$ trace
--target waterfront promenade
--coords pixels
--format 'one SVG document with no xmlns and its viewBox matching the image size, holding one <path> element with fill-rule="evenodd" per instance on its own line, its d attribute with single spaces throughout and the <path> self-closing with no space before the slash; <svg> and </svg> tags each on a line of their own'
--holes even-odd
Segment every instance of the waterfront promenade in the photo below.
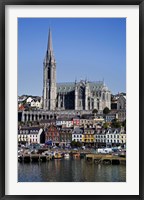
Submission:
<svg viewBox="0 0 144 200">
<path fill-rule="evenodd" d="M 112 153 L 106 154 L 99 154 L 95 152 L 97 151 L 93 152 L 95 151 L 91 149 L 89 150 L 65 150 L 61 149 L 57 150 L 53 149 L 40 149 L 35 152 L 31 153 L 27 150 L 24 151 L 19 154 L 18 159 L 19 162 L 27 163 L 32 162 L 43 162 L 50 161 L 54 159 L 55 159 L 55 154 L 58 153 L 61 155 L 60 159 L 63 159 L 65 154 L 68 154 L 70 158 L 76 159 L 80 158 L 78 159 L 84 158 L 86 162 L 89 162 L 97 164 L 113 164 L 115 165 L 124 164 L 125 166 L 126 162 L 126 158 L 125 154 L 121 153 L 117 154 Z"/>
</svg>

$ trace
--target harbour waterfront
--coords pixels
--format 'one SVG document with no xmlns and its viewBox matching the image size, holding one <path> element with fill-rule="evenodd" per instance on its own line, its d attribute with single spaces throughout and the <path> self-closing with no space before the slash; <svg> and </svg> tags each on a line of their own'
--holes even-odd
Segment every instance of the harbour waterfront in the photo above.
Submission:
<svg viewBox="0 0 144 200">
<path fill-rule="evenodd" d="M 113 94 L 104 80 L 95 80 L 99 77 L 94 76 L 94 81 L 90 78 L 76 78 L 68 79 L 62 78 L 60 82 L 57 79 L 57 64 L 52 43 L 52 33 L 49 27 L 47 48 L 43 62 L 43 85 L 42 96 L 24 95 L 18 96 L 18 170 L 18 181 L 21 182 L 103 182 L 126 182 L 126 96 L 126 92 L 118 92 L 118 94 Z M 108 78 L 108 68 L 101 71 L 102 68 L 100 66 L 100 77 L 104 75 Z M 79 76 L 77 69 L 71 72 Z M 91 66 L 88 72 L 88 77 L 90 71 L 95 74 Z M 74 50 L 78 47 L 76 43 Z M 86 32 L 87 39 L 90 39 Z M 77 56 L 80 60 L 81 55 Z M 97 62 L 96 60 L 96 66 L 99 66 Z M 93 63 L 94 67 L 94 62 L 90 59 Z M 81 37 L 78 40 L 80 41 Z"/>
<path fill-rule="evenodd" d="M 63 159 L 55 159 L 51 161 L 46 162 L 26 163 L 18 163 L 18 182 L 125 182 L 126 180 L 126 166 L 124 165 L 106 165 L 90 163 L 85 161 L 85 159 L 80 159 L 67 158 Z"/>
</svg>

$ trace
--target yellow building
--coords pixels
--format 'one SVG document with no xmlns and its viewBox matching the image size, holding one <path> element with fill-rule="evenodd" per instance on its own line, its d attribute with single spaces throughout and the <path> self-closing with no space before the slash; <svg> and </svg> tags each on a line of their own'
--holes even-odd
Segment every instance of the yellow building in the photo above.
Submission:
<svg viewBox="0 0 144 200">
<path fill-rule="evenodd" d="M 95 137 L 94 136 L 95 130 L 92 128 L 85 128 L 84 131 L 82 138 L 82 142 L 86 144 L 91 144 L 95 142 Z"/>
<path fill-rule="evenodd" d="M 120 143 L 122 144 L 126 144 L 126 134 L 125 133 L 121 133 L 120 136 Z"/>
</svg>

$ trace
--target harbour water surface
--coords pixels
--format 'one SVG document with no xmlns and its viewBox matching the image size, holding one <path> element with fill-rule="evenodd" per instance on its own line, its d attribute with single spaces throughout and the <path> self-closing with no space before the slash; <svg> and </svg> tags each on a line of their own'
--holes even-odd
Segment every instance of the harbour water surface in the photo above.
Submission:
<svg viewBox="0 0 144 200">
<path fill-rule="evenodd" d="M 18 163 L 18 182 L 125 182 L 126 180 L 126 166 L 124 165 L 111 165 L 93 164 L 88 162 L 84 159 L 64 159 L 58 160 L 60 159 L 50 161 L 41 163 L 42 162 L 32 163 Z"/>
</svg>

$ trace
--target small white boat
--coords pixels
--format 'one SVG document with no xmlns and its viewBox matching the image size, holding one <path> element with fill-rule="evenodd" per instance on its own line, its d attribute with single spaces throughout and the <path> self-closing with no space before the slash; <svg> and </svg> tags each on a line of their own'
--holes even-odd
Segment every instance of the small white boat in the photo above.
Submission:
<svg viewBox="0 0 144 200">
<path fill-rule="evenodd" d="M 69 153 L 65 153 L 67 154 L 64 154 L 64 158 L 69 158 L 70 157 Z"/>
</svg>

